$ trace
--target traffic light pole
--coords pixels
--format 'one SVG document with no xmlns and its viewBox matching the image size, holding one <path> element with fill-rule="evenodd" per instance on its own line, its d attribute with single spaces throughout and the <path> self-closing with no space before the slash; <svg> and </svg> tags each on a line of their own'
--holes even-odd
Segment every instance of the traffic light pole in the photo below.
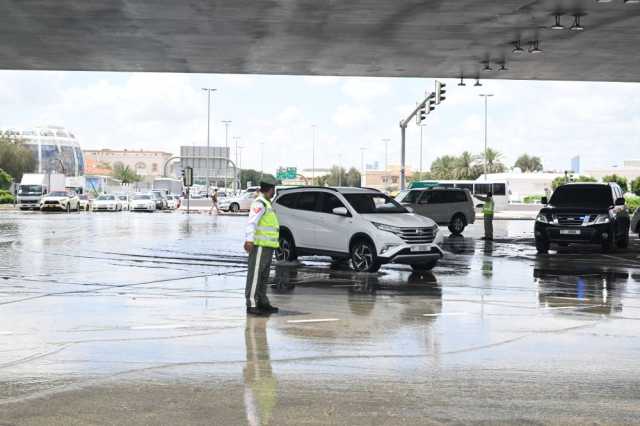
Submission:
<svg viewBox="0 0 640 426">
<path fill-rule="evenodd" d="M 400 122 L 401 136 L 401 157 L 400 180 L 400 190 L 405 190 L 406 188 L 406 146 L 406 129 L 408 125 L 411 121 L 418 113 L 431 99 L 435 98 L 435 93 L 431 92 L 421 103 L 420 102 L 408 117 Z"/>
</svg>

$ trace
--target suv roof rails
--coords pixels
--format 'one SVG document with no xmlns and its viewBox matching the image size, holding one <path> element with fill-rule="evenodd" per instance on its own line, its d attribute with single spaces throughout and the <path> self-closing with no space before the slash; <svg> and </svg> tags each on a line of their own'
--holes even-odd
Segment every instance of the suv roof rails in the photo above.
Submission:
<svg viewBox="0 0 640 426">
<path fill-rule="evenodd" d="M 307 186 L 301 185 L 299 186 L 283 188 L 278 188 L 278 192 L 291 190 L 302 189 L 320 189 L 331 190 L 337 192 L 339 191 L 335 188 L 334 187 L 316 186 Z"/>
<path fill-rule="evenodd" d="M 372 190 L 378 192 L 383 192 L 379 190 L 379 189 L 371 187 L 359 187 L 362 189 Z"/>
</svg>

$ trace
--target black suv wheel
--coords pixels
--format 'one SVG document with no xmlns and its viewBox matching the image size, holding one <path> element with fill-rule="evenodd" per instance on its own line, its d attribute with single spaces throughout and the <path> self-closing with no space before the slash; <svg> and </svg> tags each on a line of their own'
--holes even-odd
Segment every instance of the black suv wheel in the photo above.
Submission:
<svg viewBox="0 0 640 426">
<path fill-rule="evenodd" d="M 371 242 L 365 239 L 361 239 L 356 241 L 351 245 L 350 254 L 351 265 L 353 270 L 357 272 L 377 272 L 381 265 L 377 259 L 375 247 Z"/>
<path fill-rule="evenodd" d="M 535 242 L 536 246 L 536 249 L 539 254 L 547 254 L 549 250 L 550 246 L 549 242 L 541 239 L 536 238 Z"/>
<path fill-rule="evenodd" d="M 457 213 L 451 220 L 448 226 L 449 231 L 454 235 L 461 235 L 467 225 L 466 220 L 463 214 Z"/>
<path fill-rule="evenodd" d="M 423 271 L 429 271 L 433 269 L 437 264 L 439 259 L 435 259 L 428 262 L 421 264 L 417 264 L 411 265 L 412 269 L 417 272 Z"/>
</svg>

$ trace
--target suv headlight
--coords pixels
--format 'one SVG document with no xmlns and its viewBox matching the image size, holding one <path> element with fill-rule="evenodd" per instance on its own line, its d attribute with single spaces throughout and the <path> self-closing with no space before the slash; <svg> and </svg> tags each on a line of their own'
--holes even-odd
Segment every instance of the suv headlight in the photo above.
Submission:
<svg viewBox="0 0 640 426">
<path fill-rule="evenodd" d="M 400 228 L 399 228 L 392 226 L 378 223 L 374 222 L 371 222 L 374 226 L 381 230 L 389 232 L 396 234 L 400 232 Z"/>
<path fill-rule="evenodd" d="M 597 216 L 594 222 L 594 224 L 606 224 L 610 222 L 610 220 L 609 216 L 605 214 L 602 214 Z"/>
<path fill-rule="evenodd" d="M 546 215 L 541 213 L 539 213 L 536 218 L 536 221 L 543 223 L 549 223 L 549 221 Z"/>
</svg>

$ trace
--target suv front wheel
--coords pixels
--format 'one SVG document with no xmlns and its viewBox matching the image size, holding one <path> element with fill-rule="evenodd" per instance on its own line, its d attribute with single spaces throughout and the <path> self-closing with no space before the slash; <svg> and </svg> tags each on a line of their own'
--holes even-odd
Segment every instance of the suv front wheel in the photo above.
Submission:
<svg viewBox="0 0 640 426">
<path fill-rule="evenodd" d="M 371 242 L 364 239 L 360 239 L 353 243 L 350 250 L 350 255 L 351 265 L 354 271 L 359 272 L 377 272 L 381 265 L 377 259 L 375 247 Z"/>
<path fill-rule="evenodd" d="M 466 220 L 463 214 L 457 213 L 459 214 L 454 215 L 449 224 L 448 228 L 453 235 L 461 235 L 464 230 L 466 226 Z"/>
<path fill-rule="evenodd" d="M 297 256 L 295 249 L 295 244 L 293 239 L 289 233 L 281 233 L 279 239 L 279 247 L 276 251 L 276 259 L 279 261 L 292 261 L 296 260 Z"/>
</svg>

